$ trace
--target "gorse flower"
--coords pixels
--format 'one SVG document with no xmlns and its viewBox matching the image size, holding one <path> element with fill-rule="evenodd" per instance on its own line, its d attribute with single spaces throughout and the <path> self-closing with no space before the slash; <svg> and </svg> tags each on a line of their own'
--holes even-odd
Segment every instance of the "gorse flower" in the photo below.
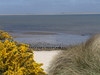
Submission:
<svg viewBox="0 0 100 75">
<path fill-rule="evenodd" d="M 9 36 L 7 32 L 1 31 L 0 32 L 0 75 L 45 75 L 45 73 L 41 67 L 43 64 L 36 63 L 36 61 L 34 61 L 34 57 L 33 52 L 29 47 L 29 45 L 23 43 L 19 43 L 15 41 L 12 41 L 12 37 L 10 35 Z"/>
<path fill-rule="evenodd" d="M 0 40 L 11 39 L 13 38 L 9 35 L 8 34 L 8 33 L 0 30 Z"/>
</svg>

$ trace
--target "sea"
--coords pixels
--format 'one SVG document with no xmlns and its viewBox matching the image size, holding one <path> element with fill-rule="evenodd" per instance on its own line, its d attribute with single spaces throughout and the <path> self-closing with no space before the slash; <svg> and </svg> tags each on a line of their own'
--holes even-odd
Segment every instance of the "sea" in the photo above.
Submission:
<svg viewBox="0 0 100 75">
<path fill-rule="evenodd" d="M 76 14 L 78 15 L 0 15 L 0 30 L 2 30 L 10 32 L 14 32 L 14 34 L 21 35 L 25 37 L 19 37 L 15 38 L 15 40 L 26 43 L 30 43 L 34 45 L 35 46 L 60 46 L 64 45 L 63 46 L 71 44 L 84 42 L 86 40 L 92 35 L 95 34 L 100 33 L 100 14 L 78 14 L 80 15 Z M 42 34 L 22 34 L 25 32 L 41 32 L 52 33 L 56 33 L 54 34 L 48 34 L 50 35 L 44 34 L 46 35 Z"/>
</svg>

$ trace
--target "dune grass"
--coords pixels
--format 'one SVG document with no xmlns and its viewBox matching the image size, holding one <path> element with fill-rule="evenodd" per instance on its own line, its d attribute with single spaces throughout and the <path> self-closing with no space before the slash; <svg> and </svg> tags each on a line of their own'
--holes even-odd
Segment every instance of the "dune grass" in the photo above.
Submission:
<svg viewBox="0 0 100 75">
<path fill-rule="evenodd" d="M 94 36 L 88 40 L 84 43 L 72 46 L 71 46 L 64 51 L 60 52 L 52 61 L 49 68 L 48 69 L 48 75 L 100 75 L 100 40 L 99 42 L 100 38 L 100 35 L 96 35 Z"/>
</svg>

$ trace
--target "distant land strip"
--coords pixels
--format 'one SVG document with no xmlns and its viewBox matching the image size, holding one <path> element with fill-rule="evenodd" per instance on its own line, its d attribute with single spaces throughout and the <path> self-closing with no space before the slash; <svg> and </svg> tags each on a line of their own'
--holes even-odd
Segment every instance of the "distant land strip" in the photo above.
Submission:
<svg viewBox="0 0 100 75">
<path fill-rule="evenodd" d="M 100 14 L 100 12 L 96 13 L 42 13 L 44 14 L 40 13 L 41 14 L 37 13 L 17 13 L 13 14 L 15 13 L 11 14 L 7 14 L 1 13 L 0 15 L 84 15 L 88 14 L 86 15 L 91 14 Z"/>
</svg>

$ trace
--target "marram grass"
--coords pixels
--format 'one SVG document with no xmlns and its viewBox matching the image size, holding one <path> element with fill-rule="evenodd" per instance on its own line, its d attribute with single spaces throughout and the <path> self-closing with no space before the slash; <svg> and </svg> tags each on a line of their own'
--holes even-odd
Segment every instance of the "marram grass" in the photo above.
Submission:
<svg viewBox="0 0 100 75">
<path fill-rule="evenodd" d="M 34 59 L 33 49 L 32 51 L 29 47 L 30 46 L 23 43 L 19 43 L 15 41 L 13 41 L 12 37 L 10 35 L 9 36 L 7 32 L 1 31 L 0 32 L 0 75 L 45 75 L 45 73 L 41 67 L 43 64 L 36 63 L 36 61 Z"/>
<path fill-rule="evenodd" d="M 92 37 L 84 43 L 68 47 L 69 48 L 65 51 L 60 52 L 54 59 L 51 64 L 49 68 L 48 69 L 49 73 L 48 71 L 49 74 L 47 75 L 100 75 L 100 34 L 96 35 Z"/>
</svg>

